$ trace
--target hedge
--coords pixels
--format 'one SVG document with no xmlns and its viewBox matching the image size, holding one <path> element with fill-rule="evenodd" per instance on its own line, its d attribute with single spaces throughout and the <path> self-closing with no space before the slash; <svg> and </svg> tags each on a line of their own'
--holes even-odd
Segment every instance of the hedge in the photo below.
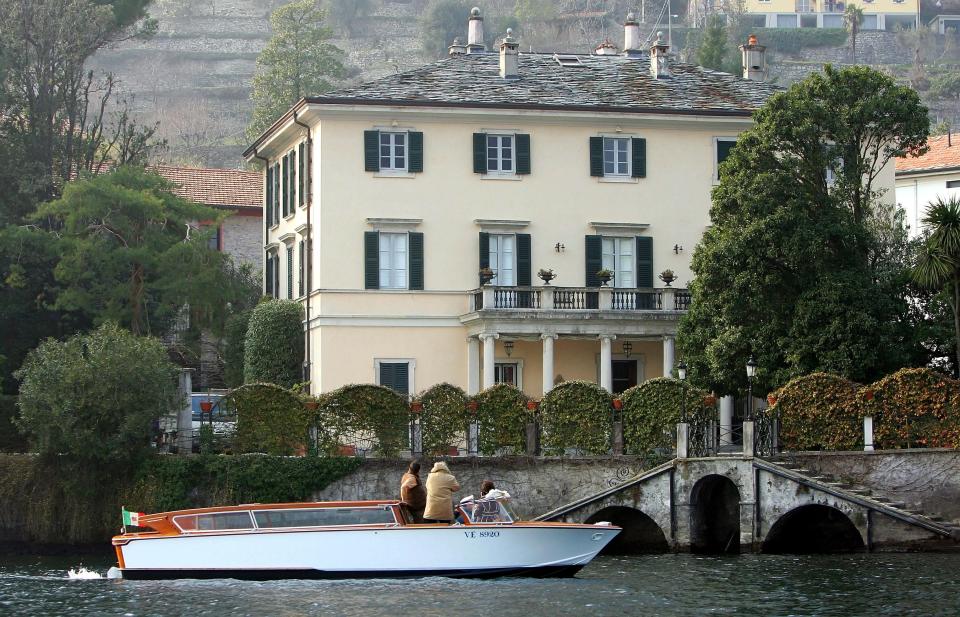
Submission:
<svg viewBox="0 0 960 617">
<path fill-rule="evenodd" d="M 773 394 L 776 400 L 769 410 L 780 420 L 779 439 L 783 448 L 791 450 L 843 450 L 855 448 L 863 444 L 861 411 L 857 401 L 857 393 L 859 385 L 841 376 L 821 372 L 793 379 Z"/>
<path fill-rule="evenodd" d="M 861 389 L 859 395 L 864 415 L 870 413 L 874 418 L 874 440 L 878 448 L 916 447 L 917 446 L 960 448 L 960 381 L 933 370 L 922 368 L 901 370 Z"/>
<path fill-rule="evenodd" d="M 455 447 L 465 440 L 468 419 L 466 407 L 467 396 L 461 388 L 447 383 L 442 383 L 434 386 L 419 395 L 414 403 L 422 405 L 420 412 L 420 422 L 423 445 L 423 451 L 428 454 L 446 454 L 451 447 Z"/>
<path fill-rule="evenodd" d="M 582 454 L 598 455 L 610 452 L 612 425 L 612 397 L 606 390 L 594 383 L 574 380 L 559 384 L 544 396 L 540 405 L 540 414 L 542 429 L 541 444 L 544 454 L 560 455 L 572 448 Z"/>
<path fill-rule="evenodd" d="M 409 448 L 408 437 L 410 414 L 408 404 L 405 397 L 386 387 L 369 384 L 355 384 L 344 386 L 321 397 L 320 402 L 319 424 L 326 440 L 336 445 L 353 446 L 363 450 L 374 449 L 383 457 L 397 457 L 401 450 Z"/>
<path fill-rule="evenodd" d="M 235 410 L 237 420 L 235 442 L 234 446 L 237 452 L 256 452 L 277 455 L 291 455 L 305 450 L 310 442 L 310 429 L 314 423 L 314 414 L 306 408 L 304 400 L 294 392 L 274 384 L 248 384 L 230 392 L 221 404 L 226 410 Z"/>
<path fill-rule="evenodd" d="M 27 437 L 21 433 L 19 429 L 14 422 L 17 412 L 17 397 L 14 395 L 0 395 L 0 452 L 26 452 L 29 447 Z"/>
<path fill-rule="evenodd" d="M 484 455 L 492 455 L 507 452 L 521 454 L 526 451 L 526 425 L 534 420 L 534 416 L 527 408 L 527 397 L 515 386 L 504 383 L 499 383 L 478 393 L 471 402 L 476 403 L 476 419 L 478 426 L 478 452 Z"/>
<path fill-rule="evenodd" d="M 232 315 L 226 321 L 224 331 L 224 350 L 223 354 L 224 370 L 224 380 L 227 386 L 231 388 L 238 387 L 244 383 L 245 365 L 245 341 L 253 309 L 247 309 Z"/>
<path fill-rule="evenodd" d="M 302 366 L 304 355 L 303 308 L 297 301 L 268 300 L 255 307 L 250 318 L 244 342 L 244 379 L 246 383 L 271 383 L 290 389 L 302 381 Z"/>
<path fill-rule="evenodd" d="M 714 419 L 716 415 L 715 406 L 706 402 L 707 392 L 694 387 L 687 382 L 667 377 L 648 380 L 627 390 L 621 395 L 624 444 L 625 453 L 647 456 L 657 449 L 672 449 L 675 445 L 675 426 L 680 422 L 683 408 L 685 404 L 689 422 L 704 423 Z"/>
</svg>

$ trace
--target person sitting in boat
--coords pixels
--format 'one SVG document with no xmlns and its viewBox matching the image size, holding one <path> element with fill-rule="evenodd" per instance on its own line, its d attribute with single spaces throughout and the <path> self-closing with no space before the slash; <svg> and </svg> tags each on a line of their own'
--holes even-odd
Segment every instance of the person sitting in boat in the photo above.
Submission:
<svg viewBox="0 0 960 617">
<path fill-rule="evenodd" d="M 496 488 L 493 482 L 488 479 L 482 481 L 479 494 L 481 499 L 485 498 L 488 493 Z"/>
<path fill-rule="evenodd" d="M 400 498 L 408 507 L 412 516 L 413 522 L 416 524 L 423 523 L 424 511 L 426 506 L 427 494 L 419 475 L 421 464 L 415 460 L 410 462 L 407 472 L 403 476 L 401 480 L 400 491 Z"/>
<path fill-rule="evenodd" d="M 485 491 L 481 488 L 481 498 L 474 502 L 471 516 L 471 520 L 476 523 L 491 522 L 509 522 L 501 507 L 500 500 L 508 500 L 511 496 L 505 491 L 491 487 Z"/>
<path fill-rule="evenodd" d="M 460 490 L 460 486 L 456 479 L 451 472 L 446 462 L 438 461 L 434 465 L 426 480 L 426 507 L 423 515 L 425 523 L 444 523 L 451 524 L 454 519 L 452 498 L 454 493 Z"/>
</svg>

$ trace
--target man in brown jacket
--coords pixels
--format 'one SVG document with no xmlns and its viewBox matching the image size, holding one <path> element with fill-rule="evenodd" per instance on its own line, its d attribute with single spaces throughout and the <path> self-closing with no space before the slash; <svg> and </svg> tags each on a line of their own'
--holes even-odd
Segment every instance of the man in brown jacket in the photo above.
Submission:
<svg viewBox="0 0 960 617">
<path fill-rule="evenodd" d="M 454 517 L 452 501 L 453 494 L 460 489 L 460 485 L 449 469 L 446 462 L 435 462 L 426 482 L 427 502 L 423 520 L 428 523 L 452 523 Z"/>
<path fill-rule="evenodd" d="M 426 491 L 419 477 L 420 463 L 416 461 L 411 461 L 407 471 L 403 476 L 401 480 L 400 491 L 400 499 L 407 504 L 413 518 L 413 523 L 422 523 L 427 496 Z"/>
</svg>

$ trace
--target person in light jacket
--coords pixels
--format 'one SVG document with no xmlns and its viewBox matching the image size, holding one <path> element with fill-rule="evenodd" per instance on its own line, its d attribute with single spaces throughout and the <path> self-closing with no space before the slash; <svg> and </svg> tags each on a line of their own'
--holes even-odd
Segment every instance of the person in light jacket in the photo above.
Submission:
<svg viewBox="0 0 960 617">
<path fill-rule="evenodd" d="M 452 501 L 453 494 L 460 490 L 460 485 L 449 469 L 447 463 L 441 461 L 435 463 L 426 481 L 427 501 L 423 517 L 426 523 L 452 523 L 454 517 Z"/>
<path fill-rule="evenodd" d="M 420 467 L 420 463 L 416 461 L 412 461 L 409 466 L 407 471 L 403 476 L 401 481 L 400 494 L 401 501 L 407 503 L 411 513 L 414 523 L 422 523 L 425 506 L 427 497 L 426 492 L 419 476 Z"/>
</svg>

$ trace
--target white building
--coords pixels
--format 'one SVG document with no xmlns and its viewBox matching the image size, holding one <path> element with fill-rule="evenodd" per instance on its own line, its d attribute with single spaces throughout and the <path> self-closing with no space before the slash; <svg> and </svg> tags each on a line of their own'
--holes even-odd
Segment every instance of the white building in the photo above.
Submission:
<svg viewBox="0 0 960 617">
<path fill-rule="evenodd" d="M 904 210 L 906 222 L 910 229 L 910 236 L 914 237 L 920 234 L 926 207 L 930 202 L 940 198 L 960 197 L 960 138 L 949 134 L 930 138 L 928 142 L 930 152 L 920 157 L 897 158 L 896 163 L 896 202 Z"/>
</svg>

